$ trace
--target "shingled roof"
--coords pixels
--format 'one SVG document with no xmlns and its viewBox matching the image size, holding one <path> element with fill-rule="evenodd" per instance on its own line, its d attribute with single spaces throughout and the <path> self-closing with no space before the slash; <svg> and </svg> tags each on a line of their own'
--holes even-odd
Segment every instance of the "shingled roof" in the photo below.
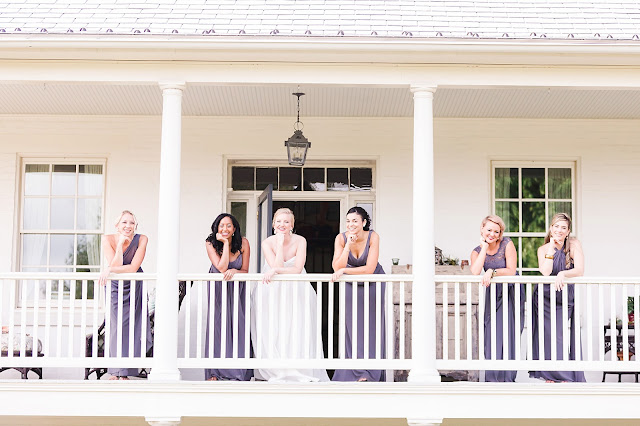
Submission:
<svg viewBox="0 0 640 426">
<path fill-rule="evenodd" d="M 616 40 L 640 41 L 640 12 L 637 0 L 603 0 L 597 1 L 575 0 L 522 0 L 257 0 L 5 0 L 0 3 L 0 37 L 31 33 L 64 34 L 72 37 L 76 34 L 125 34 L 140 37 L 162 35 L 269 37 L 346 37 L 489 39 Z"/>
</svg>

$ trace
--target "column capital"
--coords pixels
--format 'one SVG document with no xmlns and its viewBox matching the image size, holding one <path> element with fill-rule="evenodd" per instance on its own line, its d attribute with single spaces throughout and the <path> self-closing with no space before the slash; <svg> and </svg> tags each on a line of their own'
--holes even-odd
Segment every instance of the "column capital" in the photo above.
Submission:
<svg viewBox="0 0 640 426">
<path fill-rule="evenodd" d="M 158 83 L 161 90 L 173 89 L 182 91 L 186 88 L 186 84 L 185 82 L 175 81 L 162 81 Z"/>
<path fill-rule="evenodd" d="M 437 90 L 437 86 L 436 84 L 426 83 L 415 83 L 410 85 L 410 89 L 412 93 L 418 93 L 425 92 L 433 94 Z"/>
</svg>

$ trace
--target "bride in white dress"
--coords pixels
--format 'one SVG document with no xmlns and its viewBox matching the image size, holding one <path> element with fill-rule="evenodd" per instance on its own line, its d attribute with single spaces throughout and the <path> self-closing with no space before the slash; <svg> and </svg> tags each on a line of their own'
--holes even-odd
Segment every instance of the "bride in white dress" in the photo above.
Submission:
<svg viewBox="0 0 640 426">
<path fill-rule="evenodd" d="M 251 336 L 256 356 L 266 359 L 307 359 L 324 358 L 320 331 L 317 326 L 317 299 L 315 291 L 309 282 L 277 281 L 277 274 L 305 274 L 304 266 L 306 259 L 306 241 L 304 237 L 293 234 L 294 216 L 291 210 L 284 208 L 276 211 L 273 218 L 274 235 L 263 241 L 262 246 L 265 258 L 263 283 L 253 283 L 251 298 Z M 325 369 L 257 369 L 253 372 L 256 378 L 269 381 L 306 382 L 330 381 Z"/>
</svg>

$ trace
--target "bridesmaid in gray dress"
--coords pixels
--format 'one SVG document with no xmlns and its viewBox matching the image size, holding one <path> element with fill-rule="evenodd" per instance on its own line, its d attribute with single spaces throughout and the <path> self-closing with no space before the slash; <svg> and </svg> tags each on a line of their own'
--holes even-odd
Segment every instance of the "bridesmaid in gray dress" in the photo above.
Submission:
<svg viewBox="0 0 640 426">
<path fill-rule="evenodd" d="M 100 285 L 105 285 L 110 273 L 124 273 L 143 272 L 141 265 L 145 255 L 148 239 L 145 235 L 135 234 L 137 227 L 137 220 L 132 212 L 124 210 L 116 222 L 117 233 L 103 236 L 103 250 L 107 261 L 99 279 Z M 122 357 L 128 357 L 131 343 L 135 357 L 141 357 L 142 327 L 143 316 L 142 307 L 142 281 L 136 281 L 135 290 L 134 323 L 134 342 L 129 342 L 129 328 L 131 313 L 130 301 L 131 281 L 122 281 L 123 302 L 122 315 L 122 322 L 118 324 L 118 293 L 119 281 L 112 279 L 110 289 L 111 294 L 110 315 L 110 344 L 109 357 L 117 357 L 117 329 L 121 328 Z M 109 368 L 107 372 L 111 374 L 110 380 L 127 380 L 129 376 L 137 376 L 139 372 L 137 368 Z M 145 339 L 147 351 L 151 348 L 151 329 L 147 326 Z"/>
<path fill-rule="evenodd" d="M 485 359 L 491 359 L 492 352 L 491 301 L 490 287 L 492 278 L 496 276 L 509 276 L 516 275 L 517 253 L 514 245 L 510 238 L 502 236 L 506 225 L 499 216 L 491 215 L 483 219 L 481 227 L 481 244 L 474 249 L 471 254 L 471 272 L 475 275 L 480 275 L 484 269 L 483 282 L 486 288 L 485 294 L 484 331 L 484 353 Z M 508 359 L 515 359 L 515 345 L 520 343 L 519 337 L 524 325 L 524 285 L 508 284 L 506 302 L 508 309 L 507 315 L 508 325 Z M 502 360 L 504 343 L 503 328 L 503 313 L 504 301 L 502 284 L 496 284 L 495 294 L 496 352 L 495 359 Z M 485 375 L 485 382 L 515 382 L 517 371 L 497 371 L 486 370 Z M 520 332 L 516 335 L 515 329 L 515 293 L 520 290 L 520 305 L 518 310 L 520 315 Z"/>
<path fill-rule="evenodd" d="M 334 281 L 344 274 L 354 275 L 369 274 L 385 274 L 382 266 L 378 263 L 379 245 L 379 235 L 370 229 L 371 220 L 367 212 L 361 207 L 352 207 L 347 214 L 347 232 L 337 235 L 335 242 L 334 256 L 332 265 L 335 272 L 332 277 Z M 384 281 L 380 286 L 380 294 L 377 296 L 376 283 L 369 283 L 369 310 L 368 322 L 369 332 L 369 358 L 375 358 L 376 354 L 377 333 L 376 326 L 376 297 L 380 298 L 380 339 L 378 343 L 381 358 L 385 358 L 385 308 L 384 304 L 385 286 Z M 354 330 L 352 329 L 353 283 L 345 282 L 345 359 L 353 359 L 352 346 Z M 364 346 L 364 312 L 365 300 L 364 283 L 357 283 L 357 300 L 356 304 L 357 314 L 357 330 L 355 330 L 357 338 L 357 351 L 356 358 L 362 359 L 366 357 Z M 383 370 L 336 370 L 332 381 L 385 381 L 385 375 Z"/>
<path fill-rule="evenodd" d="M 245 282 L 230 281 L 236 272 L 247 273 L 250 259 L 250 247 L 247 239 L 242 237 L 239 224 L 235 217 L 227 213 L 222 213 L 214 221 L 211 228 L 212 232 L 206 240 L 207 253 L 212 263 L 209 273 L 223 273 L 226 281 L 226 295 L 225 306 L 226 312 L 225 343 L 226 347 L 224 358 L 232 358 L 234 345 L 233 328 L 234 321 L 238 323 L 237 330 L 238 343 L 237 354 L 238 358 L 244 358 L 246 344 L 245 339 L 245 295 L 246 289 Z M 221 358 L 222 294 L 222 281 L 215 281 L 214 329 L 213 333 L 214 343 L 214 358 Z M 245 381 L 250 380 L 253 370 L 243 369 L 205 369 L 205 380 L 226 380 Z M 211 307 L 207 304 L 205 351 L 205 357 L 209 358 L 210 319 Z M 237 291 L 238 301 L 238 312 L 234 314 L 234 296 Z M 207 303 L 210 299 L 211 286 L 208 282 L 207 291 Z"/>
<path fill-rule="evenodd" d="M 544 318 L 544 359 L 551 360 L 551 321 L 552 309 L 550 305 L 550 294 L 552 286 L 556 293 L 556 360 L 562 360 L 564 343 L 563 338 L 564 320 L 562 312 L 563 308 L 562 292 L 567 290 L 567 310 L 570 323 L 569 341 L 569 360 L 576 360 L 576 353 L 581 348 L 575 348 L 575 332 L 574 301 L 575 296 L 573 283 L 565 286 L 564 279 L 583 275 L 584 267 L 584 256 L 580 242 L 576 239 L 569 236 L 571 229 L 571 219 L 567 213 L 558 213 L 552 219 L 550 228 L 545 239 L 545 244 L 538 249 L 538 257 L 540 272 L 545 276 L 556 276 L 555 284 L 543 284 L 544 300 L 543 312 Z M 530 371 L 530 377 L 543 379 L 547 382 L 586 382 L 584 373 L 580 371 Z M 537 290 L 541 286 L 536 286 L 533 295 L 533 342 L 532 347 L 533 359 L 540 359 L 538 316 L 539 307 Z"/>
</svg>

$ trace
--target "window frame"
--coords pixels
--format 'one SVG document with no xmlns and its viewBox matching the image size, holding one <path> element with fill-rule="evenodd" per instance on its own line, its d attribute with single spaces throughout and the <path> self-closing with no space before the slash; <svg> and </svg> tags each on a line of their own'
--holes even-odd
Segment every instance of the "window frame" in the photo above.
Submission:
<svg viewBox="0 0 640 426">
<path fill-rule="evenodd" d="M 51 268 L 50 261 L 50 235 L 66 235 L 70 234 L 74 236 L 73 248 L 74 258 L 74 263 L 70 268 L 74 274 L 78 269 L 101 268 L 103 261 L 101 238 L 104 235 L 107 180 L 107 159 L 103 157 L 90 157 L 84 156 L 72 157 L 68 156 L 60 157 L 51 156 L 43 157 L 37 157 L 21 156 L 19 164 L 19 186 L 17 215 L 16 222 L 18 226 L 15 262 L 16 270 L 21 271 L 25 268 Z M 26 170 L 27 165 L 49 165 L 50 180 L 48 194 L 34 197 L 46 198 L 49 202 L 48 219 L 48 229 L 24 229 L 25 202 L 27 198 L 25 194 Z M 51 190 L 53 170 L 53 165 L 74 165 L 76 169 L 76 175 L 75 179 L 76 191 L 73 196 L 74 202 L 74 220 L 73 229 L 51 229 L 51 200 L 55 198 L 71 198 L 67 195 L 63 196 L 53 195 Z M 78 167 L 82 165 L 98 165 L 102 167 L 102 196 L 82 196 L 78 194 Z M 46 265 L 23 265 L 23 236 L 30 234 L 47 234 L 47 250 Z M 77 218 L 78 199 L 100 199 L 101 216 L 101 222 L 97 230 L 81 230 L 77 229 L 78 216 Z M 100 239 L 99 245 L 100 255 L 100 262 L 96 265 L 77 265 L 77 235 L 98 235 Z M 17 296 L 16 301 L 18 307 L 22 306 L 22 289 L 20 283 L 16 283 Z M 102 301 L 101 291 L 97 291 L 97 282 L 94 286 L 94 298 L 98 296 L 98 302 Z M 69 306 L 69 300 L 65 299 L 63 303 L 64 308 Z M 57 300 L 53 300 L 51 306 L 57 306 Z M 27 306 L 32 308 L 34 302 L 30 301 Z"/>
<path fill-rule="evenodd" d="M 491 160 L 490 168 L 491 202 L 490 212 L 496 215 L 496 202 L 500 201 L 511 202 L 518 202 L 518 232 L 505 232 L 504 236 L 512 238 L 518 254 L 517 271 L 521 274 L 525 272 L 537 272 L 539 268 L 523 268 L 522 238 L 545 238 L 549 225 L 549 201 L 560 201 L 571 202 L 571 208 L 572 228 L 571 235 L 577 238 L 579 220 L 577 220 L 578 204 L 577 188 L 578 160 Z M 544 168 L 545 190 L 544 204 L 545 208 L 545 230 L 541 232 L 522 232 L 523 226 L 523 202 L 536 200 L 541 202 L 542 198 L 524 198 L 522 192 L 522 171 L 526 168 Z M 571 170 L 571 198 L 561 199 L 549 199 L 549 185 L 548 172 L 549 168 L 563 168 Z M 518 168 L 518 198 L 496 198 L 496 170 L 502 168 Z"/>
</svg>

